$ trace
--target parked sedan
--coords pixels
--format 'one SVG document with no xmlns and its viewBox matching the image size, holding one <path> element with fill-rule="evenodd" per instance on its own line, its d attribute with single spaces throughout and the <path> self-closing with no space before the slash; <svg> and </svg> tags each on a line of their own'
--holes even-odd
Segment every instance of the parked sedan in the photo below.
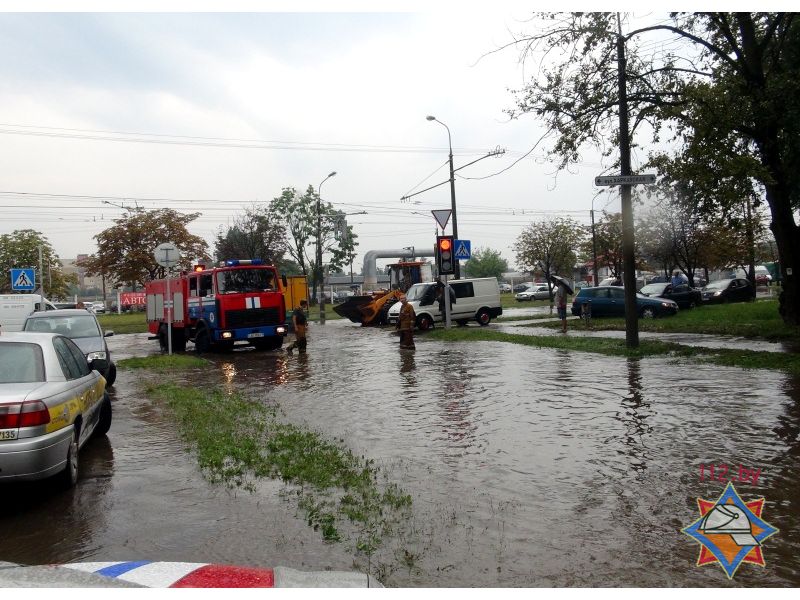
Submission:
<svg viewBox="0 0 800 600">
<path fill-rule="evenodd" d="M 116 367 L 111 357 L 105 338 L 114 335 L 113 331 L 103 332 L 94 314 L 82 309 L 65 309 L 50 311 L 34 312 L 27 318 L 22 331 L 52 333 L 58 333 L 67 337 L 74 341 L 83 352 L 87 361 L 93 363 L 93 368 L 99 371 L 106 380 L 106 387 L 112 387 L 116 378 Z"/>
<path fill-rule="evenodd" d="M 499 287 L 501 293 L 508 293 L 512 292 L 512 287 L 510 284 L 506 283 L 501 283 L 500 282 Z"/>
<path fill-rule="evenodd" d="M 620 286 L 600 286 L 581 289 L 575 297 L 572 304 L 571 311 L 574 316 L 582 316 L 582 305 L 586 303 L 591 312 L 591 317 L 602 317 L 606 316 L 621 317 L 625 316 L 625 289 Z M 651 318 L 676 314 L 678 310 L 677 302 L 662 298 L 652 298 L 636 293 L 637 312 L 641 318 Z"/>
<path fill-rule="evenodd" d="M 17 332 L 1 335 L 0 340 L 0 482 L 6 482 L 41 479 L 57 475 L 65 487 L 72 487 L 78 480 L 79 451 L 93 435 L 103 435 L 109 430 L 112 417 L 111 401 L 105 391 L 105 382 L 102 376 L 90 366 L 80 348 L 67 337 L 50 333 Z"/>
<path fill-rule="evenodd" d="M 517 302 L 549 299 L 550 295 L 550 291 L 548 285 L 536 285 L 515 295 Z"/>
<path fill-rule="evenodd" d="M 702 294 L 702 302 L 710 304 L 717 303 L 744 302 L 753 300 L 755 296 L 753 288 L 747 279 L 727 279 L 715 281 L 710 283 L 701 290 Z"/>
<path fill-rule="evenodd" d="M 657 297 L 669 299 L 675 301 L 680 308 L 692 308 L 702 303 L 702 296 L 700 290 L 692 288 L 685 284 L 674 286 L 670 283 L 652 283 L 643 287 L 639 293 L 649 297 Z"/>
</svg>

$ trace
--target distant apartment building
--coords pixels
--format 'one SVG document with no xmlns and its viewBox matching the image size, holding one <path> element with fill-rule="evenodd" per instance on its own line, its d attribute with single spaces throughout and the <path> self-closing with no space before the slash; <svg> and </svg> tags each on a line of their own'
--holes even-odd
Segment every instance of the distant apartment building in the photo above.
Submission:
<svg viewBox="0 0 800 600">
<path fill-rule="evenodd" d="M 79 254 L 75 259 L 60 259 L 63 271 L 65 275 L 73 274 L 77 275 L 79 289 L 82 294 L 89 290 L 98 290 L 102 291 L 103 287 L 103 282 L 101 277 L 97 276 L 90 277 L 85 274 L 85 270 L 77 266 L 78 261 L 88 258 L 87 254 Z M 109 289 L 111 283 L 106 281 L 106 288 Z"/>
</svg>

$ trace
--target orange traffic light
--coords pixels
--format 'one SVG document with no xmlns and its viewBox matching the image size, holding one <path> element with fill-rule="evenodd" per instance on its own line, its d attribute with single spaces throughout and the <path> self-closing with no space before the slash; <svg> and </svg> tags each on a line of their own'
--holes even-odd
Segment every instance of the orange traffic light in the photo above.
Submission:
<svg viewBox="0 0 800 600">
<path fill-rule="evenodd" d="M 437 236 L 436 255 L 439 275 L 444 275 L 455 274 L 455 263 L 453 253 L 453 248 L 454 240 L 453 236 Z"/>
</svg>

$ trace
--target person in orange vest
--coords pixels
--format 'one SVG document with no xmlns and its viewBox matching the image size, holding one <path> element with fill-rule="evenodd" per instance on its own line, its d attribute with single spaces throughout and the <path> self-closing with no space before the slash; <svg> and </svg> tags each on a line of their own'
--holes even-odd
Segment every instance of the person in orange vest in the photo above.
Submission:
<svg viewBox="0 0 800 600">
<path fill-rule="evenodd" d="M 308 304 L 306 300 L 302 299 L 298 308 L 294 310 L 292 317 L 292 321 L 295 332 L 295 341 L 290 344 L 286 349 L 287 353 L 291 354 L 295 346 L 301 354 L 305 354 L 307 345 L 307 318 L 304 311 L 307 310 Z"/>
<path fill-rule="evenodd" d="M 408 303 L 406 295 L 402 295 L 400 299 L 401 305 L 398 318 L 397 329 L 400 333 L 400 349 L 415 349 L 413 337 L 413 332 L 416 320 L 416 316 L 412 306 Z"/>
</svg>

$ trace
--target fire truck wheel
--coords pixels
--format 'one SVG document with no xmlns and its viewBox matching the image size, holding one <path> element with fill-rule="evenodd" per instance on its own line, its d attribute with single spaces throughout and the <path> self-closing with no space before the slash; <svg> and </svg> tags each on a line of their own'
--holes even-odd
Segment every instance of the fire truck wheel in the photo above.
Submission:
<svg viewBox="0 0 800 600">
<path fill-rule="evenodd" d="M 197 331 L 195 339 L 195 348 L 196 352 L 200 354 L 207 353 L 210 347 L 210 339 L 207 331 L 204 326 Z"/>
</svg>

